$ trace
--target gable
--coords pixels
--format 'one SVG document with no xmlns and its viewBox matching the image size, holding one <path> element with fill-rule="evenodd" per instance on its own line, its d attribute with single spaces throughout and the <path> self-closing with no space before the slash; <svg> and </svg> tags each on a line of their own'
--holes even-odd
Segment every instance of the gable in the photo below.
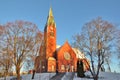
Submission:
<svg viewBox="0 0 120 80">
<path fill-rule="evenodd" d="M 69 58 L 75 59 L 76 57 L 76 55 L 72 48 L 69 44 L 67 40 L 64 44 L 64 45 L 61 46 L 57 51 L 57 59 L 68 60 L 69 60 Z"/>
</svg>

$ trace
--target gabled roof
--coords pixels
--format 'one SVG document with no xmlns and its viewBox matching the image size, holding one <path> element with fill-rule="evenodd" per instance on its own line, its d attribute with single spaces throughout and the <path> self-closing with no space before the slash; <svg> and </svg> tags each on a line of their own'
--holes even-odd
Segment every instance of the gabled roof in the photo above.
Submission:
<svg viewBox="0 0 120 80">
<path fill-rule="evenodd" d="M 84 52 L 83 54 L 81 51 L 76 48 L 72 48 L 69 43 L 68 42 L 67 40 L 62 46 L 58 45 L 56 47 L 56 51 L 59 51 L 64 45 L 68 45 L 70 47 L 71 47 L 71 48 L 74 52 L 76 55 L 76 57 L 81 59 L 85 58 Z"/>
<path fill-rule="evenodd" d="M 71 47 L 68 42 L 67 40 L 62 46 L 58 45 L 56 47 L 58 48 L 55 50 L 59 51 L 63 46 L 68 45 L 70 47 Z"/>
</svg>

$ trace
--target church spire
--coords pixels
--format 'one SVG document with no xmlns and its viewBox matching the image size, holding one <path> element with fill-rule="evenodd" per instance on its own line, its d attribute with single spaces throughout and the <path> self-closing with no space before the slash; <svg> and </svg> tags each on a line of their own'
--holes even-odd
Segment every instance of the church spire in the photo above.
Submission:
<svg viewBox="0 0 120 80">
<path fill-rule="evenodd" d="M 48 16 L 47 25 L 55 25 L 54 17 L 52 12 L 52 8 L 50 6 L 49 15 Z"/>
<path fill-rule="evenodd" d="M 49 15 L 49 16 L 53 16 L 52 9 L 50 6 Z"/>
</svg>

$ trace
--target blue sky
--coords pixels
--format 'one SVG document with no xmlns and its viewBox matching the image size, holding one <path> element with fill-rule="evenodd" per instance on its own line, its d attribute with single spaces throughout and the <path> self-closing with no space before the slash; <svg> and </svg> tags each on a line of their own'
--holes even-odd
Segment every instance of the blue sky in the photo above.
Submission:
<svg viewBox="0 0 120 80">
<path fill-rule="evenodd" d="M 120 17 L 119 19 L 120 13 L 120 1 L 118 0 L 0 0 L 0 24 L 4 24 L 9 21 L 22 20 L 24 20 L 29 21 L 34 23 L 38 26 L 41 31 L 43 31 L 45 24 L 47 19 L 48 13 L 50 6 L 52 6 L 53 12 L 53 13 L 55 20 L 57 28 L 57 43 L 61 45 L 67 40 L 71 43 L 72 36 L 77 33 L 81 31 L 81 27 L 87 22 L 99 16 L 100 16 L 105 20 L 107 20 L 111 22 L 119 25 L 120 23 Z"/>
<path fill-rule="evenodd" d="M 72 36 L 81 31 L 81 27 L 87 22 L 99 16 L 103 18 L 103 19 L 116 24 L 119 25 L 120 23 L 120 0 L 0 0 L 0 24 L 5 24 L 6 22 L 18 20 L 22 20 L 29 21 L 34 23 L 38 26 L 41 31 L 43 31 L 45 24 L 47 20 L 48 12 L 51 5 L 52 7 L 53 13 L 56 24 L 57 32 L 57 44 L 63 45 L 62 44 L 67 40 L 68 40 L 70 44 L 72 40 Z M 115 68 L 114 66 L 113 68 Z"/>
</svg>

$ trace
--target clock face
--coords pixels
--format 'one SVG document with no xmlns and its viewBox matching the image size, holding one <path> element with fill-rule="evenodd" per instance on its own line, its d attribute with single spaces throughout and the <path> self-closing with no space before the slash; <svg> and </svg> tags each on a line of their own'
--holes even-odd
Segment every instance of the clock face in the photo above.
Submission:
<svg viewBox="0 0 120 80">
<path fill-rule="evenodd" d="M 64 53 L 64 57 L 66 60 L 70 60 L 71 57 L 69 53 L 67 52 Z"/>
</svg>

